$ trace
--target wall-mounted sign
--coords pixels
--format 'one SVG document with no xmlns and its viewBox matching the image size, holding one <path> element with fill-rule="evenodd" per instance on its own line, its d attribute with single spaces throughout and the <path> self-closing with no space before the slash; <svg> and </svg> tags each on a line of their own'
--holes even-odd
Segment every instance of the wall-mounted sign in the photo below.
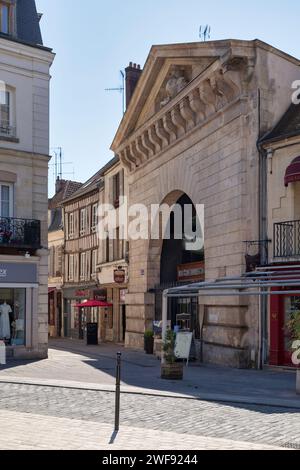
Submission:
<svg viewBox="0 0 300 470">
<path fill-rule="evenodd" d="M 106 302 L 107 300 L 107 291 L 106 289 L 103 289 L 99 290 L 95 290 L 94 293 L 94 300 Z"/>
<path fill-rule="evenodd" d="M 198 262 L 180 265 L 177 268 L 177 278 L 179 282 L 192 281 L 198 281 L 200 282 L 205 280 L 205 263 L 204 261 L 202 262 Z"/>
<path fill-rule="evenodd" d="M 124 284 L 126 280 L 126 271 L 123 269 L 116 269 L 114 272 L 114 282 L 118 284 Z"/>
<path fill-rule="evenodd" d="M 90 290 L 79 290 L 75 291 L 75 298 L 91 299 L 90 298 Z"/>
<path fill-rule="evenodd" d="M 37 265 L 32 263 L 0 263 L 0 284 L 34 284 L 38 283 L 37 272 Z"/>
</svg>

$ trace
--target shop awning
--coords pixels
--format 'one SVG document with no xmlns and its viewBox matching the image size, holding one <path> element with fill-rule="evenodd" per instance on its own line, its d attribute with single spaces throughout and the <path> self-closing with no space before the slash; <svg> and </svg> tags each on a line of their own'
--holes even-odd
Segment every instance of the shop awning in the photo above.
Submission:
<svg viewBox="0 0 300 470">
<path fill-rule="evenodd" d="M 57 289 L 53 287 L 54 288 L 48 288 L 48 294 L 50 294 L 56 291 Z"/>
<path fill-rule="evenodd" d="M 99 307 L 108 308 L 113 306 L 113 304 L 111 303 L 95 300 L 92 300 L 84 302 L 81 303 L 76 305 L 76 308 L 88 308 Z"/>
<path fill-rule="evenodd" d="M 287 167 L 284 180 L 286 188 L 290 183 L 300 181 L 300 156 L 299 156 L 293 160 L 291 164 Z"/>
</svg>

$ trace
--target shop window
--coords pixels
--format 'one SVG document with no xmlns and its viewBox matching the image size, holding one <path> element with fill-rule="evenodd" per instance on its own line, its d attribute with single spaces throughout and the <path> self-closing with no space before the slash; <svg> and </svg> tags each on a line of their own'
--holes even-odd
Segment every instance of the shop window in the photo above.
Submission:
<svg viewBox="0 0 300 470">
<path fill-rule="evenodd" d="M 26 289 L 0 289 L 0 339 L 5 341 L 8 344 L 16 346 L 25 346 L 25 323 L 26 301 Z"/>
</svg>

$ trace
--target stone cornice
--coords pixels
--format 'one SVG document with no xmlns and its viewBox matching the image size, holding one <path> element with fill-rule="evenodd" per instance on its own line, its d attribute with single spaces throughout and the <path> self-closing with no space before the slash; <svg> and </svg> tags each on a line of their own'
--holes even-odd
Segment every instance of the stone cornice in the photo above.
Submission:
<svg viewBox="0 0 300 470">
<path fill-rule="evenodd" d="M 255 60 L 241 57 L 234 57 L 230 54 L 224 58 L 216 61 L 202 74 L 190 82 L 179 94 L 144 124 L 123 141 L 116 152 L 120 159 L 130 172 L 134 172 L 138 168 L 142 167 L 149 161 L 172 146 L 187 134 L 203 125 L 244 94 L 247 89 L 247 85 L 252 77 Z"/>
<path fill-rule="evenodd" d="M 50 161 L 52 157 L 49 155 L 36 153 L 32 152 L 24 151 L 19 150 L 0 147 L 0 156 L 8 156 L 22 158 L 30 159 L 39 160 L 46 162 Z"/>
</svg>

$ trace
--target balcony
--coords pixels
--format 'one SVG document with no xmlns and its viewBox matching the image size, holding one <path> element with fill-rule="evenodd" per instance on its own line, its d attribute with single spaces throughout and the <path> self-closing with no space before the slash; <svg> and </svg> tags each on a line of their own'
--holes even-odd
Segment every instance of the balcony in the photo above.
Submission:
<svg viewBox="0 0 300 470">
<path fill-rule="evenodd" d="M 16 128 L 10 125 L 10 123 L 5 121 L 1 121 L 0 124 L 0 138 L 5 138 L 12 139 L 16 138 Z"/>
<path fill-rule="evenodd" d="M 6 218 L 0 217 L 0 248 L 12 248 L 17 249 L 36 250 L 41 247 L 41 228 L 40 221 L 36 220 L 21 219 L 11 218 Z"/>
<path fill-rule="evenodd" d="M 300 258 L 300 220 L 296 220 L 294 221 L 287 221 L 274 224 L 274 258 L 284 258 L 288 259 L 293 258 Z"/>
</svg>

